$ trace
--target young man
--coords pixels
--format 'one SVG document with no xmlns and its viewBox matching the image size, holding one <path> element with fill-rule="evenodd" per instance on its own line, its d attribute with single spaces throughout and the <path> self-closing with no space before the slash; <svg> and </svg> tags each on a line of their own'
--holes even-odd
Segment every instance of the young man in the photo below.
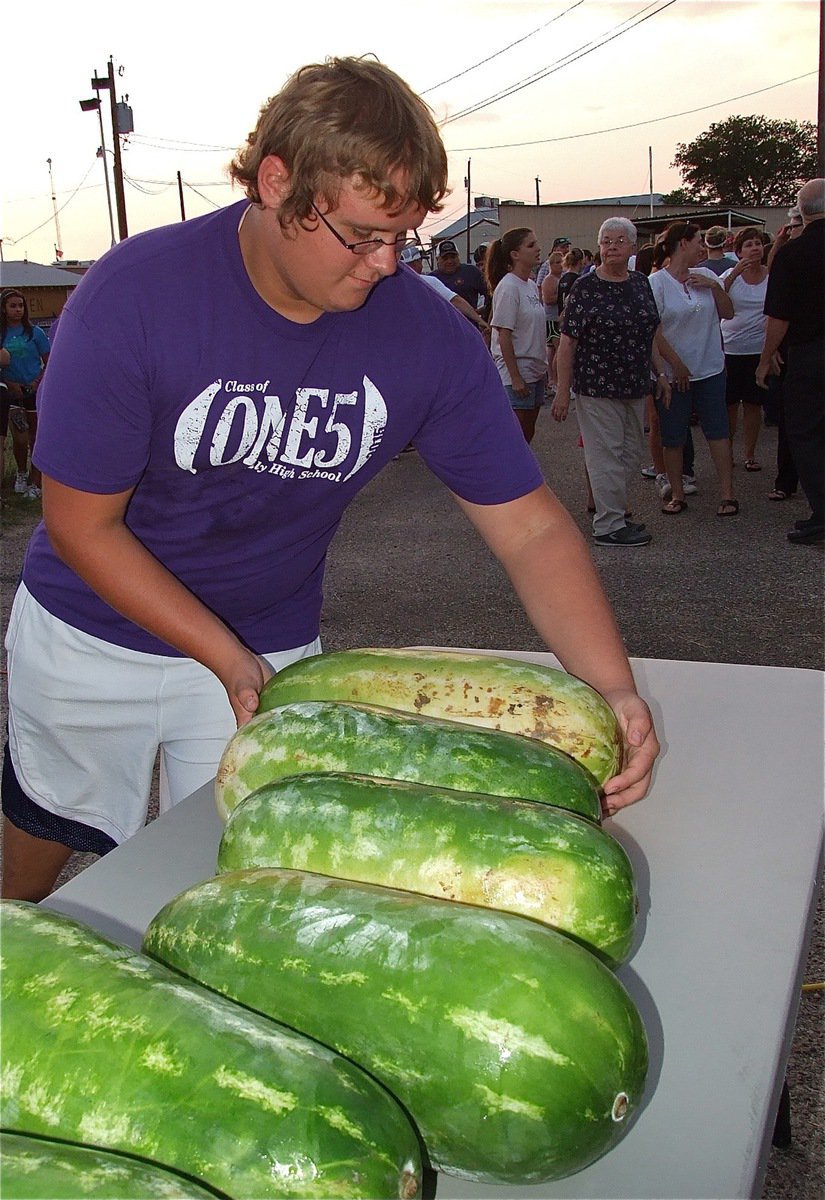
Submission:
<svg viewBox="0 0 825 1200">
<path fill-rule="evenodd" d="M 446 154 L 428 109 L 395 74 L 372 60 L 339 59 L 299 70 L 261 112 L 257 127 L 231 167 L 249 199 L 212 215 L 129 238 L 92 267 L 64 309 L 43 396 L 37 459 L 44 473 L 44 524 L 33 536 L 9 627 L 10 743 L 4 770 L 5 893 L 33 900 L 46 895 L 73 848 L 105 852 L 144 825 L 154 755 L 161 746 L 162 810 L 210 779 L 228 736 L 254 714 L 265 678 L 288 661 L 317 651 L 325 552 L 347 503 L 411 440 L 501 561 L 533 623 L 567 668 L 602 692 L 618 715 L 627 746 L 626 768 L 606 786 L 605 806 L 611 812 L 644 796 L 658 747 L 649 711 L 637 694 L 622 642 L 585 545 L 568 515 L 546 486 L 510 410 L 488 351 L 469 324 L 397 263 L 411 231 L 439 207 L 447 186 Z"/>
</svg>

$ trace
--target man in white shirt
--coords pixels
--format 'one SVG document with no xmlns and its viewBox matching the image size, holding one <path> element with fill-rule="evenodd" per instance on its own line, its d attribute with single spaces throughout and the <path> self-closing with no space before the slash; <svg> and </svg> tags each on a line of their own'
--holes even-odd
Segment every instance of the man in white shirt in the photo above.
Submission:
<svg viewBox="0 0 825 1200">
<path fill-rule="evenodd" d="M 464 298 L 455 293 L 439 279 L 432 275 L 423 273 L 424 251 L 418 246 L 408 246 L 402 252 L 400 260 L 414 270 L 424 282 L 451 304 L 479 329 L 489 346 L 491 328 L 478 311 L 474 309 Z"/>
</svg>

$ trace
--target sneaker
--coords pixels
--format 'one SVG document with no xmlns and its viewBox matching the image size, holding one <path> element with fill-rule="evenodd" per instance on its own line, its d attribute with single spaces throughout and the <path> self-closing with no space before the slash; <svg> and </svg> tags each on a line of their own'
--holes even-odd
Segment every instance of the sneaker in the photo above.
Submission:
<svg viewBox="0 0 825 1200">
<path fill-rule="evenodd" d="M 637 547 L 645 545 L 651 542 L 652 538 L 649 532 L 627 526 L 608 534 L 595 536 L 594 541 L 599 545 L 606 546 Z"/>
<path fill-rule="evenodd" d="M 656 479 L 657 473 L 655 466 L 653 464 L 646 466 L 641 468 L 641 476 L 646 479 Z"/>
<path fill-rule="evenodd" d="M 14 494 L 25 494 L 29 486 L 27 473 L 18 472 L 16 476 L 14 487 Z"/>
<path fill-rule="evenodd" d="M 671 497 L 672 489 L 666 474 L 658 474 L 655 478 L 655 484 L 658 496 L 662 500 L 666 500 Z"/>
<path fill-rule="evenodd" d="M 27 487 L 24 494 L 26 499 L 40 499 L 42 495 L 42 491 L 39 486 L 32 484 Z"/>
<path fill-rule="evenodd" d="M 626 520 L 625 527 L 636 532 L 640 532 L 646 529 L 646 525 L 643 523 Z"/>
<path fill-rule="evenodd" d="M 698 494 L 698 488 L 695 477 L 691 475 L 683 475 L 683 490 L 686 495 Z"/>
</svg>

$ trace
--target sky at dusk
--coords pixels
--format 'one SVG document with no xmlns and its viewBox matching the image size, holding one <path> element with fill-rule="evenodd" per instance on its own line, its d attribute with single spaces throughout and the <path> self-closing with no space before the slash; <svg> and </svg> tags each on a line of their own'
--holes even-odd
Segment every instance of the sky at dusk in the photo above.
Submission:
<svg viewBox="0 0 825 1200">
<path fill-rule="evenodd" d="M 115 60 L 119 99 L 128 94 L 135 130 L 122 147 L 130 234 L 181 219 L 176 172 L 183 178 L 186 217 L 200 215 L 241 197 L 227 182 L 225 166 L 256 120 L 259 109 L 297 67 L 335 55 L 372 53 L 403 76 L 433 109 L 449 154 L 451 194 L 442 213 L 424 222 L 425 236 L 466 211 L 465 179 L 469 159 L 473 194 L 535 202 L 537 176 L 541 203 L 648 192 L 651 148 L 654 191 L 669 191 L 681 182 L 671 163 L 678 142 L 689 142 L 714 123 L 736 114 L 816 121 L 819 0 L 420 0 L 403 12 L 369 0 L 287 6 L 248 0 L 245 5 L 197 8 L 171 0 L 116 5 L 90 0 L 71 5 L 46 0 L 37 6 L 37 32 L 4 47 L 4 98 L 1 232 L 3 259 L 52 263 L 59 237 L 65 258 L 98 258 L 111 243 L 97 115 L 80 111 L 79 101 L 91 97 L 90 78 Z M 103 125 L 111 161 L 111 126 L 107 107 Z"/>
</svg>

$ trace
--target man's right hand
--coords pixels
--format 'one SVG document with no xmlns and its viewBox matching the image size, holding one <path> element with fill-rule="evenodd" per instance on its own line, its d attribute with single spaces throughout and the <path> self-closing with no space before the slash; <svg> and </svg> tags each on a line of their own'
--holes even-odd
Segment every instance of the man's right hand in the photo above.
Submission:
<svg viewBox="0 0 825 1200">
<path fill-rule="evenodd" d="M 241 647 L 238 660 L 231 667 L 228 677 L 221 679 L 226 691 L 239 728 L 249 722 L 256 713 L 258 708 L 261 689 L 274 672 L 266 661 Z"/>
</svg>

